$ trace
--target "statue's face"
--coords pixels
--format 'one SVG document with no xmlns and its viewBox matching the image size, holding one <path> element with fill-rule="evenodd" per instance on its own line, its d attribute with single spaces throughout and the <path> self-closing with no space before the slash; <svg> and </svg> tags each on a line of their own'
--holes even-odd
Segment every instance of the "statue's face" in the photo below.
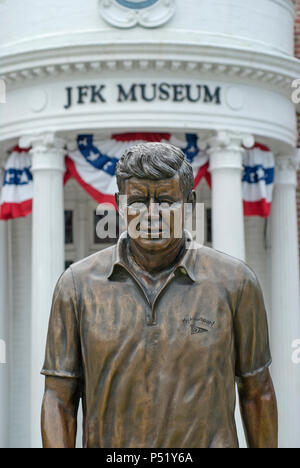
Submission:
<svg viewBox="0 0 300 468">
<path fill-rule="evenodd" d="M 129 179 L 125 182 L 125 190 L 124 194 L 127 198 L 126 211 L 127 209 L 128 231 L 129 235 L 136 244 L 141 248 L 149 252 L 154 252 L 167 250 L 173 243 L 178 241 L 178 236 L 183 237 L 184 215 L 184 205 L 185 201 L 181 190 L 178 175 L 171 179 L 154 180 L 133 178 Z"/>
</svg>

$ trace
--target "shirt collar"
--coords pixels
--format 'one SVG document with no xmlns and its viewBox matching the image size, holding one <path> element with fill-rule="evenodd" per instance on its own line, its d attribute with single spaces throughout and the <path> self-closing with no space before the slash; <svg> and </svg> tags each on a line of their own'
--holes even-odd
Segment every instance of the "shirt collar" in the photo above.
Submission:
<svg viewBox="0 0 300 468">
<path fill-rule="evenodd" d="M 178 264 L 174 268 L 172 273 L 182 275 L 188 276 L 195 283 L 195 264 L 196 260 L 195 255 L 197 248 L 193 248 L 194 244 L 193 238 L 189 232 L 185 230 L 186 240 L 191 247 L 187 249 L 185 254 Z M 126 230 L 120 237 L 117 244 L 114 246 L 113 251 L 111 264 L 107 276 L 108 279 L 111 279 L 115 271 L 116 267 L 122 267 L 130 273 L 130 265 L 129 265 L 125 254 L 127 243 L 129 240 Z"/>
</svg>

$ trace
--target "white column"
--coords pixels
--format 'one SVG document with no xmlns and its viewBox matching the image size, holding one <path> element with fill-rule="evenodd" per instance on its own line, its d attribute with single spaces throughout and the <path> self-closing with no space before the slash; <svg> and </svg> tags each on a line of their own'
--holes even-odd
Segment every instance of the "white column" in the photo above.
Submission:
<svg viewBox="0 0 300 468">
<path fill-rule="evenodd" d="M 291 156 L 281 156 L 277 158 L 276 165 L 275 186 L 272 209 L 271 230 L 272 253 L 271 258 L 271 304 L 271 344 L 273 363 L 271 369 L 278 401 L 279 419 L 279 443 L 281 448 L 300 448 L 300 364 L 293 363 L 292 358 L 293 349 L 292 345 L 294 341 L 300 339 L 299 283 L 298 243 L 296 193 L 297 180 L 296 176 L 297 162 L 296 154 Z"/>
<path fill-rule="evenodd" d="M 8 361 L 7 351 L 8 347 L 8 322 L 9 318 L 8 283 L 8 227 L 7 222 L 0 221 L 0 448 L 8 448 L 9 440 L 9 384 Z M 3 171 L 0 169 L 0 188 L 2 184 Z"/>
<path fill-rule="evenodd" d="M 214 137 L 209 140 L 210 170 L 212 177 L 212 215 L 213 237 L 213 247 L 218 250 L 226 253 L 243 260 L 245 259 L 245 244 L 242 186 L 242 174 L 243 168 L 242 164 L 243 146 L 250 147 L 254 145 L 254 140 L 252 136 L 238 134 L 233 132 L 219 131 Z"/>
<path fill-rule="evenodd" d="M 25 217 L 10 221 L 9 234 L 10 278 L 12 288 L 10 288 L 10 308 L 9 333 L 9 342 L 8 355 L 10 378 L 10 384 L 9 441 L 10 448 L 28 448 L 30 445 L 30 432 L 29 428 L 30 416 L 31 385 L 31 268 L 32 248 L 31 250 L 32 236 L 32 216 Z M 22 389 L 20 392 L 20 385 Z"/>
<path fill-rule="evenodd" d="M 31 374 L 31 447 L 41 447 L 41 431 L 40 426 L 42 398 L 44 390 L 44 378 L 40 374 L 44 360 L 47 331 L 53 293 L 55 285 L 64 268 L 64 210 L 63 177 L 65 169 L 64 160 L 64 141 L 50 134 L 21 139 L 24 146 L 31 146 L 33 182 L 34 191 L 33 198 L 32 260 L 32 351 Z"/>
<path fill-rule="evenodd" d="M 243 145 L 247 147 L 252 147 L 254 143 L 253 137 L 249 135 L 243 135 L 233 132 L 219 131 L 216 135 L 209 140 L 210 170 L 212 177 L 212 214 L 213 246 L 215 249 L 245 261 L 245 238 L 242 187 L 242 177 L 243 167 L 242 163 L 243 151 Z M 239 406 L 237 405 L 235 415 L 240 448 L 246 448 L 246 441 Z"/>
</svg>

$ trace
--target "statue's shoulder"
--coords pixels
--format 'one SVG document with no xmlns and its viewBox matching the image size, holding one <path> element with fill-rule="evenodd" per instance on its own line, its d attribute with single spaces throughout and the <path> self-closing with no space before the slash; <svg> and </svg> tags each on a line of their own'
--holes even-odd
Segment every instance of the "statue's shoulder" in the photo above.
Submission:
<svg viewBox="0 0 300 468">
<path fill-rule="evenodd" d="M 99 278 L 103 277 L 104 278 L 108 275 L 112 265 L 116 250 L 117 246 L 115 245 L 98 252 L 71 265 L 70 269 L 71 269 L 74 276 L 79 280 L 81 279 L 84 280 L 93 275 L 95 275 Z"/>
<path fill-rule="evenodd" d="M 252 269 L 243 261 L 239 259 L 227 254 L 206 246 L 199 246 L 196 257 L 195 268 L 196 272 L 200 274 L 204 274 L 215 279 L 217 278 L 225 282 L 235 280 L 239 283 L 247 280 L 256 281 L 256 276 Z"/>
</svg>

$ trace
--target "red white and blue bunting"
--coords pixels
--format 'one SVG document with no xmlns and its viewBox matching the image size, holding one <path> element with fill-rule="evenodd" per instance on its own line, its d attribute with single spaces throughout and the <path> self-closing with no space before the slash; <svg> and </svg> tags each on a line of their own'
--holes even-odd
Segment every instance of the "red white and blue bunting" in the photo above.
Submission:
<svg viewBox="0 0 300 468">
<path fill-rule="evenodd" d="M 114 197 L 117 187 L 115 174 L 116 164 L 126 149 L 137 143 L 148 142 L 163 142 L 170 143 L 181 148 L 192 165 L 195 178 L 194 189 L 204 177 L 209 185 L 211 185 L 208 155 L 199 148 L 197 135 L 191 134 L 146 133 L 133 133 L 127 134 L 113 135 L 110 139 L 96 141 L 93 134 L 79 135 L 77 139 L 77 149 L 66 156 L 66 168 L 65 183 L 71 176 L 99 203 L 110 203 L 115 204 Z M 245 151 L 244 160 L 243 190 L 244 210 L 246 216 L 255 216 L 268 217 L 270 212 L 274 179 L 274 157 L 272 152 L 267 148 L 261 145 L 255 145 L 254 149 Z M 22 150 L 16 147 L 8 159 L 5 169 L 3 185 L 0 200 L 0 220 L 7 220 L 28 215 L 32 210 L 33 186 L 33 180 L 31 172 L 31 158 L 28 150 Z"/>
<path fill-rule="evenodd" d="M 6 220 L 24 217 L 31 213 L 32 209 L 33 189 L 33 179 L 31 171 L 31 157 L 28 150 L 21 150 L 19 147 L 15 147 L 8 159 L 5 167 L 4 176 L 4 180 L 0 182 L 0 188 L 3 183 L 0 195 L 0 220 Z"/>
<path fill-rule="evenodd" d="M 184 152 L 191 163 L 194 171 L 195 179 L 195 186 L 199 183 L 202 177 L 208 177 L 208 156 L 199 150 L 197 136 L 192 134 L 184 135 L 178 135 L 147 133 L 138 133 L 134 134 L 129 134 L 113 135 L 110 140 L 94 141 L 93 135 L 79 135 L 77 141 L 77 150 L 69 155 L 66 160 L 67 172 L 78 181 L 78 183 L 99 203 L 108 202 L 114 204 L 114 195 L 117 191 L 117 187 L 115 173 L 117 163 L 124 152 L 133 145 L 146 142 L 161 142 L 170 143 L 181 148 Z"/>
<path fill-rule="evenodd" d="M 274 170 L 275 162 L 273 153 L 264 145 L 256 144 L 254 148 L 250 150 L 246 150 L 244 154 L 244 172 L 242 181 L 243 189 L 244 212 L 245 216 L 260 216 L 265 218 L 269 216 L 271 209 L 272 198 L 274 182 Z"/>
</svg>

